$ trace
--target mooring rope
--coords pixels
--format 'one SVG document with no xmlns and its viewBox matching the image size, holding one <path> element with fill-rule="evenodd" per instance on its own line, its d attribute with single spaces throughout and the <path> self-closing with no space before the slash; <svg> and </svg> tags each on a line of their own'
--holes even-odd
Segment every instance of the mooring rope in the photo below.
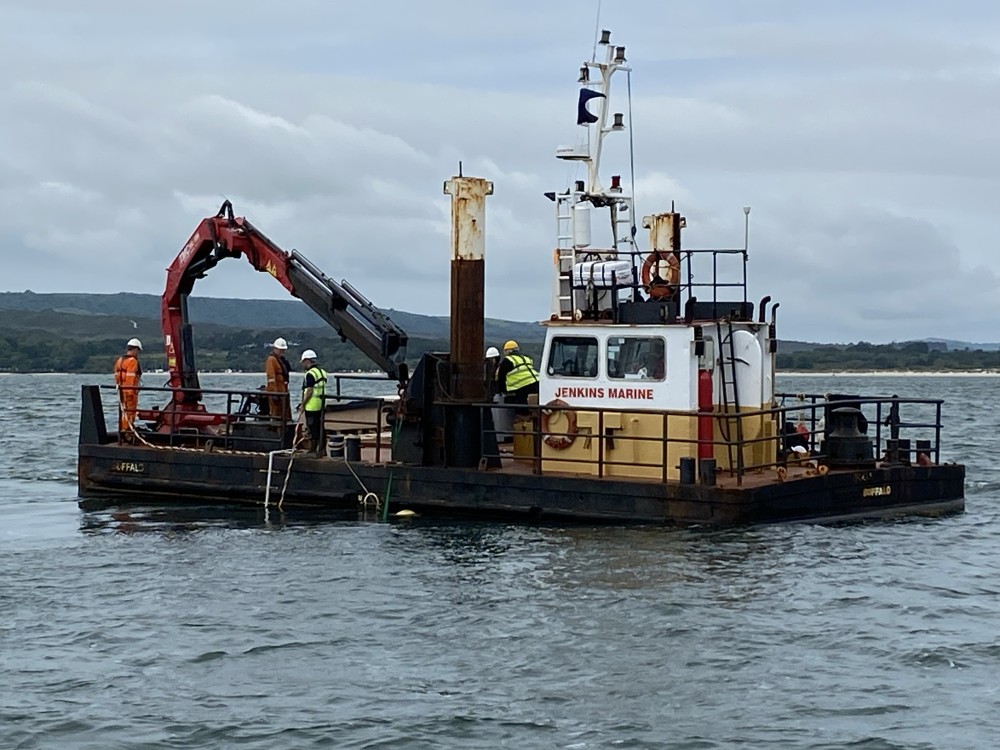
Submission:
<svg viewBox="0 0 1000 750">
<path fill-rule="evenodd" d="M 139 443 L 145 447 L 160 450 L 178 451 L 203 453 L 216 451 L 234 455 L 259 455 L 259 452 L 233 449 L 224 447 L 216 449 L 212 441 L 216 437 L 226 437 L 221 435 L 209 436 L 207 447 L 192 447 L 173 445 L 162 445 L 150 442 L 143 437 L 141 433 L 137 431 L 134 422 L 129 422 L 129 427 L 128 432 L 132 434 Z"/>
<path fill-rule="evenodd" d="M 365 494 L 358 500 L 363 507 L 367 508 L 370 503 L 373 504 L 377 512 L 381 507 L 381 501 L 376 493 L 369 491 L 351 465 L 346 456 L 346 448 L 345 450 L 344 463 L 354 477 Z"/>
<path fill-rule="evenodd" d="M 269 511 L 272 478 L 274 469 L 274 455 L 290 455 L 289 463 L 285 468 L 285 474 L 282 487 L 277 506 L 279 510 L 283 509 L 283 503 L 296 453 L 302 452 L 297 448 L 306 437 L 298 429 L 292 448 L 275 450 L 268 453 L 268 463 L 264 503 L 265 512 Z M 145 439 L 136 428 L 134 420 L 129 420 L 128 425 L 128 430 L 138 443 L 145 447 L 163 451 L 177 451 L 199 453 L 209 453 L 215 450 L 210 437 L 206 448 L 154 444 Z M 235 455 L 258 456 L 260 452 L 221 448 L 218 452 Z"/>
<path fill-rule="evenodd" d="M 391 459 L 381 518 L 382 522 L 387 522 L 388 518 L 389 506 L 392 485 L 394 473 L 394 466 L 396 462 L 395 456 L 391 454 Z M 398 440 L 399 431 L 401 424 L 401 419 L 397 413 L 395 422 L 391 434 L 390 451 L 394 451 Z"/>
<path fill-rule="evenodd" d="M 298 447 L 306 436 L 297 430 L 297 436 L 292 447 L 268 452 L 268 462 L 264 502 L 264 510 L 269 512 L 272 478 L 274 471 L 274 457 L 287 455 L 289 458 L 277 506 L 279 510 L 283 509 L 283 504 L 296 455 L 301 452 Z M 181 451 L 202 453 L 211 452 L 203 448 L 154 444 L 145 439 L 136 428 L 133 420 L 128 422 L 129 431 L 139 443 L 146 447 L 160 450 Z M 359 503 L 366 508 L 372 504 L 377 512 L 382 509 L 382 502 L 378 495 L 367 488 L 347 459 L 345 451 L 344 462 L 364 493 L 359 499 Z M 261 455 L 257 452 L 222 448 L 220 452 L 236 455 Z M 391 488 L 391 474 L 389 485 Z"/>
<path fill-rule="evenodd" d="M 266 511 L 268 510 L 272 476 L 273 472 L 273 460 L 275 455 L 289 455 L 289 461 L 285 469 L 285 474 L 277 508 L 283 510 L 283 503 L 295 458 L 299 451 L 298 447 L 305 437 L 300 431 L 297 431 L 297 436 L 293 444 L 292 448 L 273 451 L 268 453 L 268 465 L 264 505 Z"/>
</svg>

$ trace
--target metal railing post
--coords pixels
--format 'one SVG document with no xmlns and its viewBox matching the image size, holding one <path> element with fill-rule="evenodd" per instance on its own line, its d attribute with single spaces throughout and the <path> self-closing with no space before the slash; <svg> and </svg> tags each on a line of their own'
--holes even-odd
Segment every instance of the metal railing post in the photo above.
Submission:
<svg viewBox="0 0 1000 750">
<path fill-rule="evenodd" d="M 534 418 L 532 421 L 533 445 L 533 473 L 539 476 L 542 472 L 541 459 L 542 448 L 541 425 L 542 408 L 541 405 L 536 405 L 534 409 Z"/>
<path fill-rule="evenodd" d="M 935 422 L 935 454 L 934 463 L 941 463 L 940 443 L 942 424 L 941 416 L 942 406 L 942 402 L 938 401 L 936 405 Z"/>
<path fill-rule="evenodd" d="M 598 477 L 603 479 L 604 475 L 605 445 L 604 411 L 602 408 L 598 413 Z"/>
<path fill-rule="evenodd" d="M 668 477 L 669 443 L 669 434 L 668 430 L 669 424 L 669 412 L 664 412 L 662 422 L 661 444 L 662 450 L 662 482 L 666 484 Z"/>
</svg>

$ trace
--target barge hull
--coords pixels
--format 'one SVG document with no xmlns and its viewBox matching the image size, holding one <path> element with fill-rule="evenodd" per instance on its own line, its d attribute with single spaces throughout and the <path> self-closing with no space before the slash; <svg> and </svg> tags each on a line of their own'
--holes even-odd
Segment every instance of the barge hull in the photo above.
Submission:
<svg viewBox="0 0 1000 750">
<path fill-rule="evenodd" d="M 755 483 L 752 475 L 740 486 L 723 476 L 715 486 L 602 478 L 531 474 L 529 469 L 517 471 L 412 466 L 401 464 L 352 463 L 326 458 L 294 457 L 289 471 L 289 456 L 274 456 L 269 505 L 342 511 L 361 508 L 360 499 L 369 491 L 382 500 L 389 494 L 390 513 L 404 509 L 427 515 L 464 515 L 616 523 L 651 523 L 722 526 L 797 521 L 824 522 L 955 513 L 964 510 L 964 466 L 954 464 L 929 466 L 894 465 L 852 470 L 834 470 L 825 475 L 805 476 L 779 483 L 767 476 Z M 167 450 L 139 445 L 80 445 L 78 480 L 82 508 L 99 507 L 105 497 L 108 505 L 153 499 L 166 504 L 220 502 L 237 506 L 264 506 L 268 483 L 268 454 L 194 450 Z"/>
</svg>

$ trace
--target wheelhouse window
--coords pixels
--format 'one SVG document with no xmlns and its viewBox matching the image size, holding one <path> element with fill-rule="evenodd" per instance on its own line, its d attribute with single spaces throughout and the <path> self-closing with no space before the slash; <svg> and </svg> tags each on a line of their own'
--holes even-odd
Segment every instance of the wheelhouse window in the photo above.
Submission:
<svg viewBox="0 0 1000 750">
<path fill-rule="evenodd" d="M 609 337 L 608 342 L 607 367 L 609 377 L 614 379 L 660 381 L 665 380 L 665 352 L 664 339 L 660 337 Z"/>
<path fill-rule="evenodd" d="M 546 371 L 548 376 L 555 377 L 580 378 L 597 378 L 599 363 L 598 340 L 594 337 L 569 336 L 557 336 L 552 339 Z"/>
</svg>

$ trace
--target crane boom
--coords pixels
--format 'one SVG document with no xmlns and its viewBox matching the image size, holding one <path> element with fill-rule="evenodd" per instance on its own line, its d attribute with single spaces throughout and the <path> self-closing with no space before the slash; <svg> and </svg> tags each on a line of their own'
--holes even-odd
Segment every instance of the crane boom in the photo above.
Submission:
<svg viewBox="0 0 1000 750">
<path fill-rule="evenodd" d="M 192 333 L 186 302 L 196 280 L 202 278 L 223 258 L 244 256 L 256 270 L 270 274 L 295 297 L 299 298 L 336 330 L 343 340 L 351 342 L 391 378 L 403 382 L 407 379 L 406 356 L 407 334 L 384 313 L 345 281 L 337 282 L 329 278 L 299 252 L 285 252 L 243 217 L 234 216 L 232 205 L 227 199 L 216 215 L 202 221 L 167 270 L 167 280 L 161 311 L 169 377 L 168 386 L 174 389 L 173 406 L 194 405 L 200 400 L 199 383 Z"/>
<path fill-rule="evenodd" d="M 349 340 L 363 353 L 394 379 L 402 380 L 400 368 L 406 353 L 407 334 L 385 314 L 347 282 L 343 280 L 339 283 L 328 277 L 298 251 L 292 250 L 288 265 L 288 276 L 295 290 L 295 294 L 335 329 L 344 340 Z"/>
</svg>

